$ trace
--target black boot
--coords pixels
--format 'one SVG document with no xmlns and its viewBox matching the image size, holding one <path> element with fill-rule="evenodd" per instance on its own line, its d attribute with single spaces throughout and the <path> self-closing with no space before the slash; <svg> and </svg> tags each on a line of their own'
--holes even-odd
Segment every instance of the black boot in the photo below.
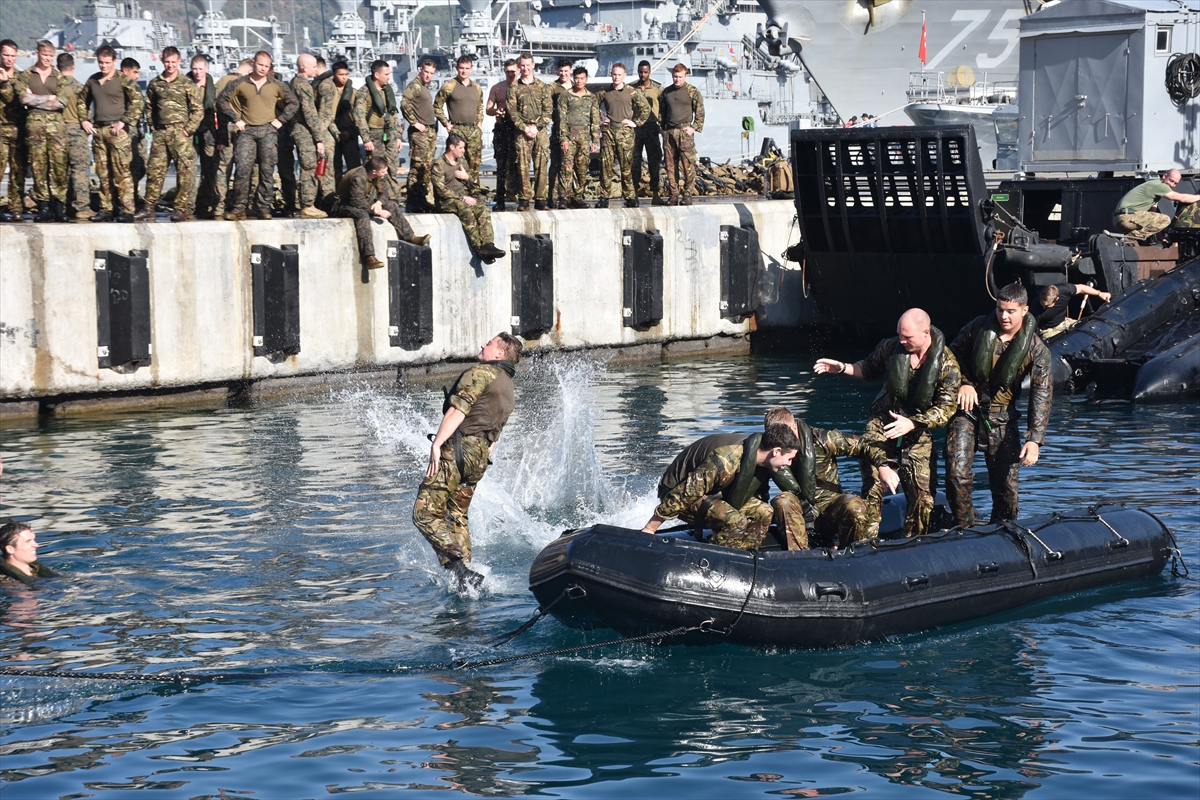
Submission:
<svg viewBox="0 0 1200 800">
<path fill-rule="evenodd" d="M 37 201 L 37 211 L 34 217 L 34 221 L 40 223 L 45 223 L 53 221 L 53 214 L 50 208 L 50 203 L 47 201 Z"/>
<path fill-rule="evenodd" d="M 457 582 L 459 590 L 469 587 L 478 589 L 484 581 L 483 575 L 470 569 L 464 561 L 460 559 L 456 559 L 445 566 L 450 571 Z"/>
<path fill-rule="evenodd" d="M 55 199 L 50 201 L 50 206 L 54 221 L 62 223 L 70 221 L 63 202 Z"/>
</svg>

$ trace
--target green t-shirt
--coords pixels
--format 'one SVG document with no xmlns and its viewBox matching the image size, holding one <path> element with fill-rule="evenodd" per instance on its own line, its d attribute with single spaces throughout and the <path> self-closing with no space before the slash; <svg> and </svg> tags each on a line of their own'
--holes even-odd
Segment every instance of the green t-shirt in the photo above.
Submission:
<svg viewBox="0 0 1200 800">
<path fill-rule="evenodd" d="M 1122 197 L 1117 207 L 1120 214 L 1122 210 L 1132 209 L 1136 212 L 1152 210 L 1163 196 L 1173 191 L 1172 187 L 1160 180 L 1146 182 L 1134 188 Z"/>
</svg>

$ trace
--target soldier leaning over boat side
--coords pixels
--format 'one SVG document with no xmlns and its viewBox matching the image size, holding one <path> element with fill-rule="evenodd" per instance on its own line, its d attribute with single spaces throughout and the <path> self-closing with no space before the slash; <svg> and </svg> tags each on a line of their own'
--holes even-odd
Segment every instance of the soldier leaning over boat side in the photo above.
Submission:
<svg viewBox="0 0 1200 800">
<path fill-rule="evenodd" d="M 931 429 L 946 426 L 955 412 L 957 395 L 961 380 L 959 365 L 939 330 L 931 326 L 928 313 L 915 308 L 905 312 L 897 323 L 897 335 L 880 343 L 868 357 L 852 364 L 826 358 L 819 359 L 813 367 L 816 374 L 842 374 L 863 380 L 886 376 L 884 384 L 871 406 L 870 415 L 863 438 L 867 443 L 879 445 L 890 459 L 899 462 L 899 472 L 907 503 L 905 526 L 907 536 L 927 533 L 934 504 L 935 480 Z M 877 535 L 881 513 L 883 489 L 878 469 L 864 469 L 864 489 L 872 536 Z"/>
<path fill-rule="evenodd" d="M 741 444 L 722 445 L 711 449 L 703 438 L 685 449 L 664 475 L 664 479 L 677 483 L 661 499 L 651 518 L 641 530 L 652 534 L 668 519 L 678 518 L 696 527 L 712 529 L 714 544 L 747 550 L 759 548 L 777 511 L 791 512 L 790 517 L 801 516 L 798 499 L 786 492 L 775 499 L 785 498 L 775 507 L 758 497 L 764 485 L 783 467 L 791 465 L 799 447 L 796 433 L 786 425 L 769 425 L 763 433 L 745 437 Z"/>
<path fill-rule="evenodd" d="M 1166 199 L 1185 204 L 1200 202 L 1200 195 L 1184 193 L 1173 191 L 1183 178 L 1179 170 L 1173 169 L 1165 173 L 1160 180 L 1147 181 L 1132 189 L 1122 197 L 1114 211 L 1114 225 L 1130 239 L 1144 241 L 1171 226 L 1172 218 L 1155 210 L 1160 199 Z"/>
<path fill-rule="evenodd" d="M 8 204 L 5 210 L 0 211 L 0 222 L 19 222 L 24 220 L 24 207 L 23 203 L 26 168 L 26 152 L 23 137 L 26 112 L 20 96 L 15 90 L 18 71 L 15 65 L 18 49 L 16 43 L 10 39 L 0 40 L 0 179 L 8 170 Z"/>
<path fill-rule="evenodd" d="M 1000 288 L 994 314 L 982 315 L 963 328 L 950 346 L 962 367 L 962 384 L 957 397 L 958 411 L 949 423 L 946 445 L 946 494 L 957 524 L 968 528 L 976 523 L 972 494 L 974 454 L 983 449 L 993 503 L 990 522 L 1017 519 L 1019 468 L 1036 464 L 1046 434 L 1053 396 L 1050 352 L 1036 330 L 1036 319 L 1028 313 L 1027 290 L 1018 282 Z M 1025 443 L 1020 445 L 1018 405 L 1023 378 L 1028 374 L 1031 382 Z"/>
<path fill-rule="evenodd" d="M 461 373 L 453 386 L 446 389 L 442 420 L 432 442 L 428 465 L 414 504 L 413 522 L 433 548 L 442 566 L 451 572 L 461 587 L 482 585 L 483 576 L 469 568 L 472 545 L 467 514 L 476 487 L 485 474 L 499 438 L 515 406 L 513 378 L 523 350 L 521 341 L 507 332 L 501 332 L 483 346 L 477 358 L 479 362 Z"/>
</svg>

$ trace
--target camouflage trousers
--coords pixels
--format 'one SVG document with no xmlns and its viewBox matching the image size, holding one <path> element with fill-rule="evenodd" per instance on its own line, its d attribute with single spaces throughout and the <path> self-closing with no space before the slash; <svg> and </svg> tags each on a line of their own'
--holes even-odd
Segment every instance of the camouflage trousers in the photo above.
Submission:
<svg viewBox="0 0 1200 800">
<path fill-rule="evenodd" d="M 443 567 L 456 559 L 471 561 L 471 541 L 468 522 L 468 509 L 477 485 L 484 475 L 489 464 L 490 448 L 485 437 L 473 435 L 462 437 L 463 468 L 461 474 L 456 463 L 452 441 L 443 444 L 438 469 L 432 478 L 425 478 L 419 487 L 413 511 L 413 523 L 431 545 Z"/>
<path fill-rule="evenodd" d="M 660 197 L 660 178 L 663 156 L 660 128 L 657 122 L 650 122 L 636 129 L 632 166 L 632 170 L 635 186 L 635 193 L 640 194 L 642 179 L 643 155 L 644 151 L 649 173 L 649 190 L 654 197 Z"/>
<path fill-rule="evenodd" d="M 591 155 L 591 137 L 589 128 L 579 128 L 566 131 L 561 143 L 566 145 L 566 149 L 561 153 L 562 163 L 559 175 L 557 194 L 560 200 L 576 200 L 581 198 L 588 178 L 588 167 Z"/>
<path fill-rule="evenodd" d="M 1141 240 L 1163 231 L 1171 225 L 1172 218 L 1154 211 L 1145 211 L 1129 214 L 1118 214 L 1114 216 L 1114 223 L 1117 228 L 1126 232 L 1129 238 Z"/>
<path fill-rule="evenodd" d="M 256 210 L 269 212 L 273 206 L 274 177 L 278 154 L 277 148 L 278 138 L 276 130 L 271 124 L 259 126 L 247 126 L 238 133 L 234 147 L 235 176 L 227 204 L 227 211 L 237 210 L 245 212 L 250 199 L 251 183 L 253 168 L 256 164 L 259 171 Z"/>
<path fill-rule="evenodd" d="M 902 437 L 903 448 L 894 440 L 887 439 L 884 434 L 884 422 L 876 417 L 868 421 L 862 441 L 877 444 L 891 460 L 899 462 L 899 476 L 907 504 L 905 523 L 906 536 L 917 536 L 927 532 L 934 504 L 934 485 L 932 477 L 934 471 L 932 433 L 927 430 L 915 430 Z M 862 467 L 867 520 L 870 526 L 870 536 L 877 535 L 882 513 L 882 501 L 886 488 L 881 480 L 877 469 L 867 463 Z"/>
<path fill-rule="evenodd" d="M 472 251 L 477 252 L 482 245 L 492 243 L 494 239 L 492 224 L 489 210 L 486 203 L 481 198 L 476 197 L 477 202 L 472 206 L 468 206 L 464 200 L 457 198 L 441 198 L 438 203 L 438 210 L 445 213 L 451 213 L 457 216 L 460 221 Z"/>
<path fill-rule="evenodd" d="M 183 125 L 172 125 L 154 131 L 147 170 L 147 182 L 145 200 L 147 206 L 154 207 L 161 196 L 170 161 L 174 161 L 177 175 L 174 208 L 178 212 L 191 214 L 194 192 L 196 155 L 192 135 L 188 133 Z"/>
<path fill-rule="evenodd" d="M 469 186 L 475 187 L 479 186 L 479 175 L 482 156 L 482 131 L 478 126 L 465 124 L 454 125 L 453 132 L 463 138 L 466 148 L 464 157 L 466 169 L 469 176 Z"/>
<path fill-rule="evenodd" d="M 973 501 L 974 461 L 976 449 L 983 450 L 992 500 L 991 522 L 1016 519 L 1019 511 L 1018 490 L 1021 445 L 1017 425 L 994 419 L 990 420 L 991 430 L 981 429 L 981 425 L 962 414 L 958 414 L 949 422 L 945 453 L 946 465 L 946 494 L 956 525 L 969 527 L 977 523 Z"/>
<path fill-rule="evenodd" d="M 135 211 L 134 184 L 130 171 L 132 152 L 132 140 L 124 125 L 119 132 L 114 132 L 112 124 L 96 128 L 93 137 L 93 153 L 95 170 L 99 180 L 99 206 L 101 211 L 131 214 Z"/>
<path fill-rule="evenodd" d="M 666 173 L 669 194 L 673 198 L 694 196 L 697 158 L 694 136 L 690 136 L 681 128 L 663 130 L 663 144 Z"/>
<path fill-rule="evenodd" d="M 865 540 L 871 537 L 871 525 L 868 519 L 866 502 L 860 497 L 853 494 L 844 493 L 835 497 L 818 513 L 814 522 L 814 541 L 818 546 L 843 548 L 854 542 Z"/>
<path fill-rule="evenodd" d="M 217 144 L 217 165 L 216 174 L 212 185 L 215 199 L 214 215 L 224 214 L 229 189 L 231 182 L 230 171 L 234 164 L 234 156 L 237 132 L 235 128 L 231 128 L 227 131 L 230 141 L 224 145 Z"/>
<path fill-rule="evenodd" d="M 66 130 L 67 152 L 67 199 L 71 211 L 78 213 L 90 210 L 91 193 L 90 176 L 92 156 L 88 133 L 77 125 L 68 125 Z"/>
<path fill-rule="evenodd" d="M 371 130 L 368 139 L 375 149 L 366 156 L 381 155 L 386 159 L 389 171 L 388 175 L 390 186 L 389 195 L 394 198 L 399 198 L 404 195 L 403 186 L 398 177 L 400 168 L 399 156 L 400 150 L 397 146 L 397 141 L 390 139 L 385 143 L 383 130 Z"/>
<path fill-rule="evenodd" d="M 436 126 L 429 127 L 424 131 L 418 131 L 410 125 L 409 130 L 410 158 L 410 169 L 407 179 L 407 196 L 410 207 L 414 204 L 429 203 L 433 163 L 436 158 L 436 143 L 437 139 Z"/>
<path fill-rule="evenodd" d="M 33 178 L 32 200 L 46 203 L 52 199 L 65 202 L 66 192 L 67 151 L 65 130 L 66 125 L 61 113 L 30 111 L 27 118 L 26 126 L 28 169 Z"/>
<path fill-rule="evenodd" d="M 365 260 L 375 255 L 372 216 L 368 210 L 336 204 L 332 208 L 330 214 L 335 217 L 352 218 L 355 226 L 357 243 L 361 260 Z M 384 200 L 381 207 L 392 216 L 383 222 L 390 223 L 401 240 L 411 240 L 415 234 L 398 205 L 390 200 Z"/>
<path fill-rule="evenodd" d="M 26 149 L 22 140 L 20 127 L 14 125 L 0 125 L 0 178 L 2 178 L 7 167 L 9 180 L 7 194 L 9 211 L 24 211 L 22 201 L 26 172 Z"/>
<path fill-rule="evenodd" d="M 632 170 L 633 153 L 635 137 L 634 130 L 620 124 L 609 124 L 602 128 L 600 147 L 601 177 L 601 198 L 613 199 L 614 184 L 619 183 L 622 197 L 633 200 L 636 196 Z"/>
<path fill-rule="evenodd" d="M 517 188 L 518 184 L 516 177 L 515 140 L 516 133 L 512 125 L 497 119 L 493 133 L 492 143 L 496 162 L 496 190 L 495 199 L 499 202 L 503 202 L 510 197 Z"/>
<path fill-rule="evenodd" d="M 147 152 L 146 137 L 137 135 L 131 135 L 131 146 L 130 173 L 135 197 L 138 193 L 138 188 L 142 180 L 147 175 Z"/>
<path fill-rule="evenodd" d="M 536 200 L 546 200 L 549 196 L 548 173 L 549 135 L 547 129 L 542 128 L 532 140 L 522 131 L 515 132 L 514 141 L 516 178 L 518 183 L 518 197 L 521 201 Z M 533 179 L 529 178 L 531 166 L 533 171 Z"/>
<path fill-rule="evenodd" d="M 198 217 L 211 217 L 214 213 L 218 200 L 216 189 L 216 182 L 221 152 L 217 147 L 217 134 L 212 128 L 201 128 L 194 137 L 194 144 L 199 160 L 199 178 L 194 182 L 188 205 Z"/>
<path fill-rule="evenodd" d="M 756 497 L 749 498 L 738 510 L 722 499 L 701 501 L 697 506 L 680 514 L 680 518 L 693 526 L 711 529 L 713 533 L 713 543 L 737 549 L 750 550 L 759 548 L 773 520 L 781 528 L 789 541 L 804 539 L 803 509 L 798 499 L 789 493 L 782 493 L 773 499 L 769 504 Z"/>
<path fill-rule="evenodd" d="M 317 196 L 326 197 L 334 191 L 333 176 L 327 167 L 326 175 L 320 178 L 316 174 L 317 159 L 316 141 L 309 129 L 293 125 L 288 136 L 280 138 L 279 166 L 282 189 L 286 207 L 295 210 L 316 206 Z M 297 164 L 299 168 L 299 177 L 295 177 Z"/>
</svg>

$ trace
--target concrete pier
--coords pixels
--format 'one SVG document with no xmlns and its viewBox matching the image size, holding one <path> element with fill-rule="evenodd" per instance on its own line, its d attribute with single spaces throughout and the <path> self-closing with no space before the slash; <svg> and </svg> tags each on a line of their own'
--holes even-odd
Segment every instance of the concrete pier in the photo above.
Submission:
<svg viewBox="0 0 1200 800">
<path fill-rule="evenodd" d="M 457 218 L 445 214 L 410 217 L 417 234 L 432 233 L 433 341 L 414 350 L 390 346 L 388 270 L 362 272 L 349 220 L 94 224 L 0 225 L 0 414 L 27 413 L 49 402 L 96 397 L 241 387 L 261 381 L 351 371 L 379 371 L 473 357 L 482 343 L 498 331 L 510 329 L 512 313 L 512 255 L 487 266 L 472 258 Z M 700 205 L 688 207 L 494 214 L 496 244 L 508 251 L 513 233 L 549 234 L 553 243 L 554 327 L 527 342 L 532 351 L 611 347 L 677 346 L 725 337 L 741 348 L 755 320 L 722 318 L 720 303 L 720 226 L 755 227 L 766 263 L 781 267 L 777 258 L 794 237 L 792 203 L 776 201 Z M 121 252 L 148 251 L 152 363 L 129 372 L 98 366 L 95 250 Z M 298 245 L 300 352 L 275 361 L 254 355 L 251 247 Z M 659 230 L 663 238 L 662 321 L 635 329 L 623 325 L 623 230 Z M 376 251 L 382 257 L 394 232 L 390 226 L 377 225 Z M 785 318 L 795 312 L 780 304 Z"/>
</svg>

